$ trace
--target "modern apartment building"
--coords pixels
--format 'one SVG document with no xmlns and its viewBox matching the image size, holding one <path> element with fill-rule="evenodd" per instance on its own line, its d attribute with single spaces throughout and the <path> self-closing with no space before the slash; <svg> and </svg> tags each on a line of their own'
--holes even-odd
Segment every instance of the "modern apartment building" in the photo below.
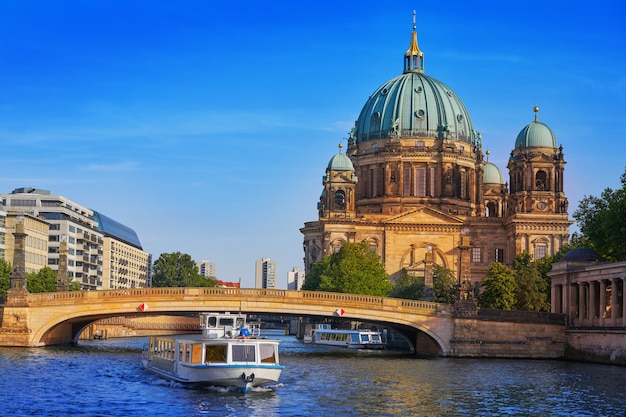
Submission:
<svg viewBox="0 0 626 417">
<path fill-rule="evenodd" d="M 287 288 L 289 290 L 301 290 L 305 277 L 305 272 L 301 268 L 295 267 L 288 273 Z"/>
<path fill-rule="evenodd" d="M 255 288 L 276 288 L 276 274 L 277 270 L 275 261 L 268 258 L 264 258 L 256 261 L 255 274 Z"/>
<path fill-rule="evenodd" d="M 18 188 L 7 194 L 0 194 L 0 202 L 5 208 L 8 218 L 19 215 L 29 218 L 37 218 L 49 224 L 47 252 L 47 265 L 58 271 L 60 241 L 65 238 L 68 248 L 68 271 L 71 279 L 80 282 L 82 288 L 90 290 L 118 288 L 147 287 L 150 283 L 151 259 L 150 254 L 144 252 L 138 238 L 133 230 L 101 214 L 59 195 L 52 195 L 49 190 L 30 188 Z M 12 261 L 12 257 L 6 256 L 8 261 Z"/>
<path fill-rule="evenodd" d="M 107 289 L 151 287 L 151 268 L 152 260 L 151 255 L 143 250 L 140 242 L 134 230 L 94 210 L 94 218 L 97 222 L 97 230 L 103 234 L 103 288 Z"/>
<path fill-rule="evenodd" d="M 199 272 L 200 275 L 207 278 L 213 277 L 214 279 L 217 275 L 216 274 L 216 266 L 214 262 L 211 262 L 207 260 L 203 260 L 199 262 L 198 261 L 197 265 Z"/>
</svg>

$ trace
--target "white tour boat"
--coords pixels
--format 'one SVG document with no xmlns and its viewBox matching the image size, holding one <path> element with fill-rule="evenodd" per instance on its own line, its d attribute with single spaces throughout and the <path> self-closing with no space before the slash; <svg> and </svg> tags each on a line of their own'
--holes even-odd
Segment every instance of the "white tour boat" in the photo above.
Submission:
<svg viewBox="0 0 626 417">
<path fill-rule="evenodd" d="M 315 344 L 343 347 L 351 349 L 376 349 L 381 350 L 385 348 L 385 344 L 381 332 L 365 329 L 350 330 L 346 329 L 332 329 L 330 324 L 316 324 L 312 330 L 310 336 L 305 335 L 304 342 Z"/>
<path fill-rule="evenodd" d="M 283 368 L 279 363 L 278 340 L 261 338 L 259 326 L 248 327 L 245 315 L 225 313 L 200 313 L 201 338 L 194 338 L 151 337 L 149 344 L 142 354 L 142 363 L 144 368 L 167 379 L 183 383 L 198 383 L 221 386 L 236 387 L 244 391 L 257 386 L 278 381 Z"/>
</svg>

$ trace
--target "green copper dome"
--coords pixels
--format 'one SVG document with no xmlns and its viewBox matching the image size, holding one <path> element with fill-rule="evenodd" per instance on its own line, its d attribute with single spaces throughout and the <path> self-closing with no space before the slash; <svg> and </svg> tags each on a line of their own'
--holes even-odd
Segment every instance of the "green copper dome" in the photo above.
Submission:
<svg viewBox="0 0 626 417">
<path fill-rule="evenodd" d="M 535 115 L 535 120 L 521 130 L 516 139 L 515 148 L 544 147 L 557 148 L 557 143 L 555 135 L 548 126 L 538 121 L 538 107 L 534 107 Z"/>
<path fill-rule="evenodd" d="M 445 84 L 420 72 L 407 72 L 390 80 L 378 88 L 365 104 L 356 123 L 356 141 L 360 142 L 374 139 L 390 137 L 441 137 L 470 143 L 474 142 L 474 131 L 471 119 L 468 112 L 459 97 Z"/>
<path fill-rule="evenodd" d="M 355 126 L 351 139 L 360 142 L 381 138 L 408 137 L 430 137 L 461 141 L 473 144 L 476 135 L 468 112 L 459 97 L 446 85 L 440 81 L 424 74 L 424 55 L 417 45 L 417 35 L 414 24 L 410 46 L 404 56 L 404 73 L 388 81 L 379 87 L 370 97 L 362 109 Z"/>
<path fill-rule="evenodd" d="M 354 171 L 354 167 L 352 162 L 349 157 L 341 153 L 342 144 L 338 146 L 340 150 L 338 154 L 334 155 L 328 163 L 327 170 L 340 171 Z"/>
<path fill-rule="evenodd" d="M 494 164 L 490 162 L 486 162 L 485 167 L 484 165 L 483 182 L 485 184 L 503 184 L 505 183 L 503 175 L 499 168 Z"/>
</svg>

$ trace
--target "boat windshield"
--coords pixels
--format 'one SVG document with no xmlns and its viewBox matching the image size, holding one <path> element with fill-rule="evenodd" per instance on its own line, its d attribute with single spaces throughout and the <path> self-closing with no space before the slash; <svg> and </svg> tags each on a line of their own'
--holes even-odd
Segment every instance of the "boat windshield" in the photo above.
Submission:
<svg viewBox="0 0 626 417">
<path fill-rule="evenodd" d="M 277 363 L 277 357 L 276 346 L 272 344 L 259 344 L 260 361 L 264 363 Z"/>
<path fill-rule="evenodd" d="M 256 362 L 255 349 L 255 345 L 247 345 L 232 345 L 232 362 Z"/>
</svg>

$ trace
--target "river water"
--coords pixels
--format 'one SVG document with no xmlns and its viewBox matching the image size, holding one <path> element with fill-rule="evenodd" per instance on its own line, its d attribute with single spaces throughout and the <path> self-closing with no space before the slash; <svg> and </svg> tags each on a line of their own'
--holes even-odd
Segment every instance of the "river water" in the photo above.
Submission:
<svg viewBox="0 0 626 417">
<path fill-rule="evenodd" d="M 626 367 L 560 361 L 465 359 L 420 359 L 388 351 L 352 351 L 305 345 L 292 336 L 281 336 L 281 362 L 285 367 L 279 383 L 244 394 L 235 390 L 213 387 L 189 387 L 159 379 L 141 368 L 141 350 L 148 338 L 132 338 L 82 342 L 77 346 L 61 346 L 41 348 L 0 348 L 0 416 L 7 416 L 263 416 L 470 416 L 624 416 L 626 412 Z"/>
</svg>

